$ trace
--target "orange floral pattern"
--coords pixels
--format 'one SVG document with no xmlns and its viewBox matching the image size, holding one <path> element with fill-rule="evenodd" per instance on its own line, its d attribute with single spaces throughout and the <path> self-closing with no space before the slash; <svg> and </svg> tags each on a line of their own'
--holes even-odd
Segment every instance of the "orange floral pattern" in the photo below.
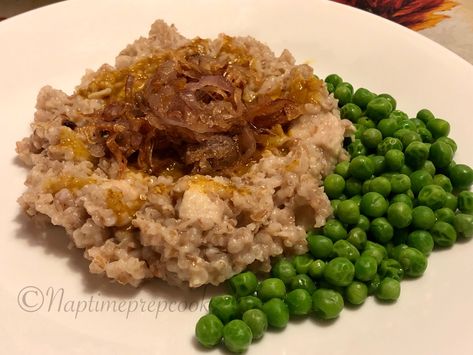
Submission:
<svg viewBox="0 0 473 355">
<path fill-rule="evenodd" d="M 458 5 L 457 1 L 453 0 L 334 0 L 334 1 L 356 7 L 373 13 L 415 30 L 420 30 L 435 26 L 439 22 L 450 17 L 442 12 L 447 11 Z"/>
</svg>

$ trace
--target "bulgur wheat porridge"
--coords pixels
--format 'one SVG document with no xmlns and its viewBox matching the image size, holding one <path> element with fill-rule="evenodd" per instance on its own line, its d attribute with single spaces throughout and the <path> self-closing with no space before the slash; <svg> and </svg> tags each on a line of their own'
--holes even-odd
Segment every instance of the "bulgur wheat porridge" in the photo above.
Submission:
<svg viewBox="0 0 473 355">
<path fill-rule="evenodd" d="M 18 201 L 29 216 L 41 214 L 49 217 L 52 224 L 64 227 L 75 247 L 83 249 L 91 272 L 104 275 L 120 283 L 136 286 L 143 280 L 156 277 L 171 283 L 196 287 L 209 283 L 216 285 L 249 267 L 265 271 L 270 269 L 270 258 L 283 254 L 300 254 L 307 251 L 306 231 L 321 226 L 332 211 L 321 181 L 346 154 L 342 147 L 343 140 L 351 131 L 350 122 L 340 119 L 336 101 L 308 65 L 296 65 L 293 56 L 286 50 L 277 58 L 267 46 L 250 37 L 231 37 L 223 34 L 214 40 L 197 38 L 188 40 L 162 21 L 156 21 L 152 26 L 148 37 L 139 39 L 119 53 L 114 66 L 104 65 L 95 72 L 88 71 L 72 96 L 48 86 L 39 92 L 31 136 L 17 143 L 17 151 L 23 162 L 31 168 L 26 181 L 27 189 Z"/>
</svg>

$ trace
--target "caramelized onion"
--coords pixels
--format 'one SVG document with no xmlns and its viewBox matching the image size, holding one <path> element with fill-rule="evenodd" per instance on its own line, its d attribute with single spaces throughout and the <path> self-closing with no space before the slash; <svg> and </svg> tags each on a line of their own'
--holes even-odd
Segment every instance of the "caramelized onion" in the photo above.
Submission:
<svg viewBox="0 0 473 355">
<path fill-rule="evenodd" d="M 140 74 L 128 74 L 124 81 L 124 96 L 120 99 L 111 99 L 103 109 L 93 114 L 87 126 L 81 128 L 86 134 L 97 155 L 105 154 L 118 162 L 121 171 L 131 164 L 145 171 L 158 174 L 161 167 L 177 164 L 187 172 L 211 174 L 224 172 L 235 164 L 250 161 L 265 138 L 259 136 L 278 124 L 284 126 L 302 114 L 303 106 L 294 95 L 299 92 L 309 98 L 307 88 L 313 79 L 310 67 L 292 70 L 286 82 L 294 86 L 286 95 L 283 90 L 278 94 L 256 95 L 257 88 L 247 86 L 252 80 L 262 81 L 261 74 L 250 67 L 251 56 L 241 43 L 232 42 L 231 37 L 225 37 L 221 50 L 234 51 L 232 60 L 226 52 L 221 56 L 209 55 L 209 41 L 199 39 L 158 58 L 165 58 L 156 64 L 154 71 L 144 82 Z M 243 93 L 256 93 L 250 98 L 243 99 Z M 136 79 L 142 84 L 136 87 Z"/>
</svg>

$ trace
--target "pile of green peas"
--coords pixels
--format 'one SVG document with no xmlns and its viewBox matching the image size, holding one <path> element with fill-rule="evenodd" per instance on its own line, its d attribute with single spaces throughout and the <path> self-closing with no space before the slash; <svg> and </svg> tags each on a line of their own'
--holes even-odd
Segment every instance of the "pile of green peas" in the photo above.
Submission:
<svg viewBox="0 0 473 355">
<path fill-rule="evenodd" d="M 448 135 L 451 128 L 448 122 L 435 116 L 427 109 L 420 110 L 414 119 L 396 108 L 396 100 L 389 94 L 377 95 L 363 88 L 354 91 L 353 86 L 336 74 L 331 74 L 325 80 L 328 91 L 338 100 L 341 118 L 350 120 L 356 128 L 353 138 L 344 142 L 351 159 L 337 163 L 333 173 L 324 178 L 324 189 L 331 202 L 333 215 L 321 229 L 307 233 L 308 254 L 274 260 L 270 276 L 259 281 L 255 274 L 247 270 L 229 279 L 231 294 L 216 296 L 209 301 L 209 313 L 198 321 L 195 330 L 197 341 L 208 349 L 222 343 L 232 352 L 245 352 L 254 339 L 260 339 L 268 327 L 279 329 L 286 327 L 290 318 L 311 315 L 319 319 L 326 320 L 337 318 L 346 304 L 362 305 L 370 294 L 384 302 L 394 302 L 400 297 L 401 279 L 421 277 L 426 270 L 430 253 L 436 248 L 449 248 L 460 238 L 467 239 L 473 238 L 473 194 L 470 190 L 473 180 L 473 170 L 465 164 L 457 164 L 453 159 L 458 146 Z"/>
</svg>

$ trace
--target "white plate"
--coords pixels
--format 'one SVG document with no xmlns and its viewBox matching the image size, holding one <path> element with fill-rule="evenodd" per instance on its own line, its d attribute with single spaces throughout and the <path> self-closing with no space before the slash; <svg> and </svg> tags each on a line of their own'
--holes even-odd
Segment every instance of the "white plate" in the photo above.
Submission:
<svg viewBox="0 0 473 355">
<path fill-rule="evenodd" d="M 393 94 L 398 99 L 399 107 L 412 115 L 424 106 L 453 123 L 452 136 L 460 145 L 456 160 L 473 165 L 472 125 L 473 67 L 449 51 L 411 31 L 360 11 L 326 1 L 218 1 L 157 1 L 75 0 L 43 8 L 0 23 L 1 62 L 0 67 L 0 115 L 2 124 L 1 155 L 2 205 L 1 209 L 2 241 L 0 300 L 1 353 L 75 354 L 137 354 L 192 353 L 198 351 L 193 339 L 194 323 L 205 312 L 201 307 L 204 290 L 182 292 L 153 281 L 136 290 L 112 284 L 87 272 L 87 263 L 77 250 L 68 250 L 63 232 L 53 228 L 46 229 L 47 239 L 43 240 L 20 211 L 15 201 L 22 191 L 26 171 L 15 161 L 14 142 L 29 133 L 28 123 L 32 120 L 36 95 L 40 87 L 46 84 L 71 92 L 86 68 L 95 68 L 104 62 L 111 62 L 120 49 L 137 37 L 145 34 L 154 19 L 161 18 L 176 25 L 185 36 L 214 36 L 221 32 L 237 35 L 251 35 L 267 43 L 277 52 L 288 47 L 300 62 L 310 61 L 321 77 L 335 71 L 355 85 Z M 350 354 L 473 354 L 471 335 L 473 328 L 472 242 L 457 244 L 450 250 L 435 253 L 430 257 L 428 270 L 420 280 L 403 282 L 401 299 L 393 305 L 379 305 L 372 298 L 358 310 L 346 309 L 338 320 L 328 326 L 309 320 L 293 322 L 282 332 L 268 332 L 262 340 L 251 346 L 250 353 Z M 123 301 L 121 310 L 96 312 L 96 303 Z M 142 303 L 153 310 L 152 300 L 159 302 L 160 311 L 157 318 L 148 310 L 141 311 Z M 126 307 L 135 308 L 135 301 L 138 308 L 126 317 Z M 174 308 L 178 305 L 182 309 L 193 300 L 192 306 L 181 312 Z M 33 312 L 40 304 L 41 291 L 45 300 L 41 309 Z M 49 286 L 58 294 L 51 302 Z M 75 309 L 81 309 L 91 307 L 75 315 Z"/>
</svg>

